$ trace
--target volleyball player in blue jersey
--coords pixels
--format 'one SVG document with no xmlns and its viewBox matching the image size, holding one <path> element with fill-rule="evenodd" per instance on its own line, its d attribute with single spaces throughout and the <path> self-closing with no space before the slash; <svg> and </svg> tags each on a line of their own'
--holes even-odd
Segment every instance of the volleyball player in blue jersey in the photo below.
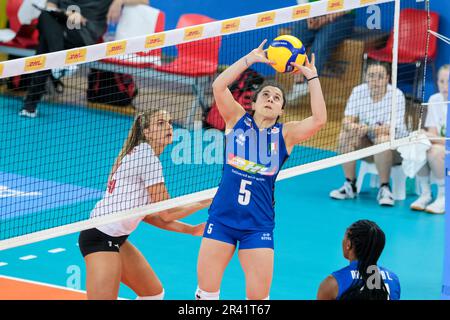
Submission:
<svg viewBox="0 0 450 320">
<path fill-rule="evenodd" d="M 203 237 L 198 259 L 198 286 L 195 299 L 204 300 L 212 300 L 219 299 L 220 286 L 224 271 L 239 244 L 239 259 L 245 274 L 247 299 L 268 299 L 273 274 L 274 246 L 273 234 L 274 226 L 274 185 L 278 172 L 295 145 L 309 138 L 325 125 L 327 117 L 325 103 L 314 62 L 314 54 L 310 63 L 308 58 L 304 66 L 293 64 L 307 79 L 311 95 L 311 104 L 312 116 L 300 121 L 294 121 L 283 124 L 277 122 L 283 111 L 286 101 L 282 89 L 275 84 L 267 83 L 260 86 L 253 99 L 252 114 L 248 114 L 240 104 L 235 101 L 228 87 L 243 72 L 254 63 L 273 63 L 267 59 L 264 49 L 265 40 L 261 45 L 233 64 L 217 77 L 213 84 L 213 94 L 220 112 L 226 124 L 226 137 L 225 160 L 222 179 L 209 211 L 209 217 Z"/>
<path fill-rule="evenodd" d="M 376 265 L 385 245 L 385 234 L 377 224 L 368 220 L 359 220 L 351 225 L 346 231 L 342 245 L 343 256 L 351 262 L 348 266 L 332 273 L 322 282 L 318 290 L 317 299 L 322 300 L 400 300 L 400 283 L 396 274 L 386 268 Z"/>
</svg>

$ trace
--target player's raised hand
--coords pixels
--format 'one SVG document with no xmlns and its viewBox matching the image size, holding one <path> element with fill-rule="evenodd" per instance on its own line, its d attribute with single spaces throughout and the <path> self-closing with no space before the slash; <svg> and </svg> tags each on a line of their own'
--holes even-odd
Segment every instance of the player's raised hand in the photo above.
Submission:
<svg viewBox="0 0 450 320">
<path fill-rule="evenodd" d="M 291 65 L 295 67 L 297 69 L 292 73 L 296 74 L 297 73 L 301 73 L 307 78 L 305 79 L 310 79 L 317 76 L 318 75 L 317 70 L 315 66 L 315 55 L 316 54 L 312 53 L 311 58 L 311 63 L 310 61 L 308 57 L 309 56 L 306 56 L 306 60 L 304 65 L 302 66 L 291 61 Z"/>
<path fill-rule="evenodd" d="M 264 39 L 260 45 L 256 48 L 254 49 L 246 56 L 248 65 L 259 62 L 259 63 L 274 64 L 275 62 L 268 59 L 267 57 L 266 50 L 264 50 L 264 46 L 267 42 L 267 39 Z"/>
</svg>

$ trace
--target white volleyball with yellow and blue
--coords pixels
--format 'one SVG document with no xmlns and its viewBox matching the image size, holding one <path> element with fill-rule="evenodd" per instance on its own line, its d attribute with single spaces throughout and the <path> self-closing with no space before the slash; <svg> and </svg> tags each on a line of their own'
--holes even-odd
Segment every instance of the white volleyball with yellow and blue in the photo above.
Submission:
<svg viewBox="0 0 450 320">
<path fill-rule="evenodd" d="M 274 39 L 267 49 L 267 55 L 268 59 L 276 62 L 272 66 L 277 72 L 284 73 L 288 73 L 293 72 L 296 68 L 291 65 L 291 62 L 294 62 L 300 65 L 303 65 L 306 59 L 306 49 L 300 39 L 297 38 L 291 35 L 281 35 Z"/>
</svg>

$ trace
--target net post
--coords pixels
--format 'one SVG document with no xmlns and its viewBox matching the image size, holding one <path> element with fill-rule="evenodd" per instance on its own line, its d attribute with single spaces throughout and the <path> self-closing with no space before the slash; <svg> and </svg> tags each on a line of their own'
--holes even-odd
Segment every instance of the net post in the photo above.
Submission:
<svg viewBox="0 0 450 320">
<path fill-rule="evenodd" d="M 391 145 L 395 140 L 395 136 L 397 116 L 397 96 L 396 92 L 397 90 L 398 68 L 398 59 L 399 37 L 399 30 L 400 22 L 399 24 L 400 16 L 400 0 L 395 0 L 394 23 L 394 38 L 392 56 L 393 57 L 392 62 L 392 89 L 393 93 L 392 98 L 391 123 L 390 130 L 390 139 Z"/>
</svg>

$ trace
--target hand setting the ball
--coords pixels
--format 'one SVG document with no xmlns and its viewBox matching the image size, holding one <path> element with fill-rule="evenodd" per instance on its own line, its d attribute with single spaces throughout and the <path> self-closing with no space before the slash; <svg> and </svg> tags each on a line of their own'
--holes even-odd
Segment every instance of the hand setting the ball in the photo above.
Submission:
<svg viewBox="0 0 450 320">
<path fill-rule="evenodd" d="M 292 62 L 298 65 L 303 65 L 306 59 L 306 50 L 302 42 L 297 38 L 293 36 L 289 35 L 281 35 L 273 40 L 269 46 L 267 50 L 267 58 L 275 63 L 271 66 L 278 72 L 283 73 L 288 73 L 292 72 L 297 69 L 291 64 Z"/>
</svg>

